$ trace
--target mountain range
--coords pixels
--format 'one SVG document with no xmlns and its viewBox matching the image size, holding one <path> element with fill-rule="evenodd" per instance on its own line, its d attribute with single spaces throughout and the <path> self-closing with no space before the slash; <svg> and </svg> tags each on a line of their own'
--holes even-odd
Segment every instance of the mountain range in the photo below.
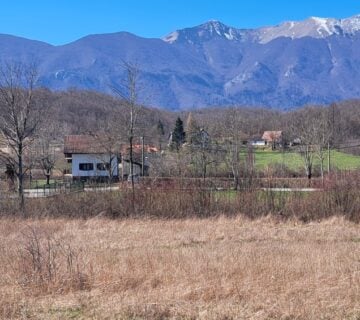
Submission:
<svg viewBox="0 0 360 320">
<path fill-rule="evenodd" d="M 0 35 L 0 61 L 21 61 L 26 63 L 35 62 L 38 66 L 41 85 L 54 90 L 64 90 L 70 88 L 88 89 L 113 94 L 113 87 L 119 87 L 125 76 L 124 61 L 135 63 L 139 69 L 139 95 L 141 104 L 175 110 L 210 106 L 233 105 L 260 106 L 282 109 L 289 109 L 308 104 L 325 104 L 341 100 L 360 97 L 360 14 L 346 19 L 319 18 L 312 17 L 303 21 L 290 21 L 274 26 L 255 29 L 239 29 L 228 26 L 218 21 L 210 21 L 195 27 L 175 31 L 160 39 L 143 38 L 127 32 L 107 34 L 90 35 L 68 44 L 60 46 L 54 46 L 46 43 L 8 35 Z"/>
</svg>

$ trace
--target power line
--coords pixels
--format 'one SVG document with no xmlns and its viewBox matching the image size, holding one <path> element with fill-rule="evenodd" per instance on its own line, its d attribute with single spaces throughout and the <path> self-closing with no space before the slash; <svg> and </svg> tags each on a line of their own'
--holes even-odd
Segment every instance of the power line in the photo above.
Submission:
<svg viewBox="0 0 360 320">
<path fill-rule="evenodd" d="M 355 148 L 360 147 L 360 144 L 356 145 L 342 146 L 337 147 L 333 148 L 337 150 L 338 149 L 344 149 Z"/>
</svg>

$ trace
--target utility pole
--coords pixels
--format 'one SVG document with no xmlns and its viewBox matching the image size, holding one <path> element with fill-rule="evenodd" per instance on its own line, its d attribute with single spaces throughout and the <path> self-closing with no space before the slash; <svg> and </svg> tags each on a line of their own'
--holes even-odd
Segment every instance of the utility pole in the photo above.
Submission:
<svg viewBox="0 0 360 320">
<path fill-rule="evenodd" d="M 144 172 L 145 159 L 144 140 L 144 136 L 142 136 L 141 139 L 142 160 L 141 175 L 142 176 L 144 176 L 145 170 Z"/>
<path fill-rule="evenodd" d="M 328 174 L 330 173 L 331 167 L 331 162 L 330 155 L 331 157 L 330 148 L 330 142 L 328 142 Z"/>
</svg>

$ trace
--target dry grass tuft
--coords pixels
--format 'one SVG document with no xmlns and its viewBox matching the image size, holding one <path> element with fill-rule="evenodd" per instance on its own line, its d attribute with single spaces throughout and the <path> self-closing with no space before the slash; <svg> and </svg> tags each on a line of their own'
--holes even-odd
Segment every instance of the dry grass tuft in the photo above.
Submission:
<svg viewBox="0 0 360 320">
<path fill-rule="evenodd" d="M 241 217 L 231 218 L 221 218 L 172 220 L 130 219 L 118 221 L 104 219 L 76 220 L 59 219 L 30 221 L 2 219 L 0 225 L 0 318 L 7 319 L 217 319 L 360 319 L 360 227 L 342 218 L 332 218 L 322 222 L 300 223 L 296 220 L 280 223 L 269 216 L 253 221 Z"/>
</svg>

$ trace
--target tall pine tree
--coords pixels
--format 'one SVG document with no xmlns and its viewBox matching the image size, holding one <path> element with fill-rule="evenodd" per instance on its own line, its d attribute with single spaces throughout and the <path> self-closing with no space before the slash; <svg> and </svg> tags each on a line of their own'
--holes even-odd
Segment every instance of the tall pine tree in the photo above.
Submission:
<svg viewBox="0 0 360 320">
<path fill-rule="evenodd" d="M 182 145 L 185 141 L 186 134 L 185 134 L 183 122 L 179 116 L 176 121 L 174 129 L 172 133 L 171 142 L 171 147 L 176 150 L 179 150 Z"/>
</svg>

